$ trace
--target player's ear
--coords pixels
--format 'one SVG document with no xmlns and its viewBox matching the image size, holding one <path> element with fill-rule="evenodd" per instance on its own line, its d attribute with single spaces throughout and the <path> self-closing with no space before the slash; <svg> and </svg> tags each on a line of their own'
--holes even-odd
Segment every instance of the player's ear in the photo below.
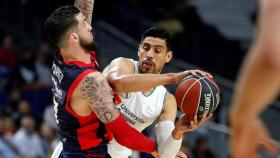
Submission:
<svg viewBox="0 0 280 158">
<path fill-rule="evenodd" d="M 78 34 L 74 32 L 72 32 L 68 34 L 67 43 L 70 44 L 77 43 L 79 40 Z"/>
<path fill-rule="evenodd" d="M 71 36 L 71 37 L 74 39 L 72 40 L 77 42 L 79 39 L 78 34 L 76 33 L 72 33 Z"/>
<path fill-rule="evenodd" d="M 168 51 L 165 57 L 165 63 L 169 63 L 173 57 L 173 51 Z"/>
</svg>

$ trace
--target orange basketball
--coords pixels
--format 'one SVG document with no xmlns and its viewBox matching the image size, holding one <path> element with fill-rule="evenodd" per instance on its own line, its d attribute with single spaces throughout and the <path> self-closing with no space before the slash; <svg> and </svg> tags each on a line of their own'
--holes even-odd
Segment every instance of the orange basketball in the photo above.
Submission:
<svg viewBox="0 0 280 158">
<path fill-rule="evenodd" d="M 178 108 L 183 112 L 189 117 L 194 117 L 192 116 L 197 115 L 199 117 L 203 115 L 204 113 L 209 114 L 214 112 L 218 105 L 220 100 L 220 91 L 218 86 L 216 82 L 215 82 L 213 78 L 202 76 L 204 77 L 198 76 L 189 76 L 185 78 L 184 78 L 178 86 L 176 90 L 175 98 L 176 98 Z"/>
</svg>

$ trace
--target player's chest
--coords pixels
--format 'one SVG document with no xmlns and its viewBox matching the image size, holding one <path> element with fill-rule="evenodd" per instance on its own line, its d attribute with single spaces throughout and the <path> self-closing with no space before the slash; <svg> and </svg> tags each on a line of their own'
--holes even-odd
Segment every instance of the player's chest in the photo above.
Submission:
<svg viewBox="0 0 280 158">
<path fill-rule="evenodd" d="M 123 94 L 120 96 L 122 101 L 121 103 L 117 105 L 117 107 L 125 118 L 130 124 L 135 125 L 139 124 L 140 125 L 149 124 L 156 120 L 160 114 L 161 113 L 163 101 L 160 101 L 159 97 L 155 95 L 146 96 L 142 94 L 141 93 Z"/>
</svg>

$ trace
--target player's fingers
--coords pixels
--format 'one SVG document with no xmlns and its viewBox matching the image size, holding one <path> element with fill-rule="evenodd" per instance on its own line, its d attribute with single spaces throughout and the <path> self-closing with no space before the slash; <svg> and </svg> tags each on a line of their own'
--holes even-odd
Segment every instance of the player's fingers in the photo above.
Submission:
<svg viewBox="0 0 280 158">
<path fill-rule="evenodd" d="M 202 76 L 206 76 L 212 78 L 214 77 L 209 73 L 204 71 L 202 71 L 198 70 L 198 73 Z"/>
<path fill-rule="evenodd" d="M 207 114 L 202 114 L 204 115 L 200 118 L 199 123 L 199 124 L 205 121 L 207 117 Z"/>
<path fill-rule="evenodd" d="M 213 113 L 212 113 L 208 114 L 208 116 L 206 118 L 206 120 L 210 119 L 212 117 Z"/>
<path fill-rule="evenodd" d="M 183 155 L 179 154 L 181 155 L 176 155 L 176 158 L 187 158 L 187 155 Z"/>
<path fill-rule="evenodd" d="M 192 129 L 196 127 L 195 126 L 194 121 L 191 121 L 190 124 L 190 126 L 188 126 Z"/>
<path fill-rule="evenodd" d="M 205 72 L 207 77 L 208 75 L 211 79 L 212 78 L 214 77 L 209 73 Z"/>
<path fill-rule="evenodd" d="M 156 151 L 152 152 L 151 155 L 155 158 L 160 158 L 160 154 Z"/>
<path fill-rule="evenodd" d="M 176 158 L 187 158 L 187 155 L 183 152 L 179 150 L 176 155 Z"/>
<path fill-rule="evenodd" d="M 265 127 L 265 125 L 261 122 L 259 122 L 261 126 L 261 128 L 259 128 L 259 132 L 257 133 L 259 133 L 258 142 L 259 143 L 263 146 L 265 150 L 271 154 L 276 154 L 278 152 L 279 148 L 277 143 L 272 139 L 271 138 L 271 137 L 268 131 Z"/>
<path fill-rule="evenodd" d="M 199 124 L 198 118 L 196 114 L 194 117 L 194 123 L 195 125 Z"/>
<path fill-rule="evenodd" d="M 182 152 L 180 155 L 180 158 L 187 158 L 187 155 L 186 154 Z"/>
<path fill-rule="evenodd" d="M 267 138 L 264 140 L 260 141 L 260 142 L 263 146 L 265 150 L 269 153 L 273 155 L 277 154 L 279 151 L 279 147 L 277 143 L 273 140 L 268 138 Z"/>
<path fill-rule="evenodd" d="M 196 74 L 195 75 L 205 76 L 208 75 L 204 72 L 200 70 L 194 70 L 192 71 Z"/>
<path fill-rule="evenodd" d="M 195 75 L 197 75 L 195 71 L 194 70 L 190 70 L 191 75 L 197 76 Z"/>
</svg>

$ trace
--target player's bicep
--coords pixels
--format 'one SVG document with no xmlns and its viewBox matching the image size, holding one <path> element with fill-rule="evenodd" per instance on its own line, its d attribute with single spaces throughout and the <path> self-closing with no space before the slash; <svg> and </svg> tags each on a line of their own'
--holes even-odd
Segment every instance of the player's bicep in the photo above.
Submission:
<svg viewBox="0 0 280 158">
<path fill-rule="evenodd" d="M 177 107 L 176 100 L 174 96 L 168 92 L 167 93 L 165 97 L 165 100 L 162 112 L 161 113 L 158 120 L 159 122 L 164 121 L 165 121 L 169 120 L 174 122 L 176 118 L 177 112 Z"/>
<path fill-rule="evenodd" d="M 118 117 L 119 113 L 115 107 L 114 108 L 113 97 L 111 91 L 111 89 L 107 82 L 105 78 L 102 74 L 96 72 L 88 75 L 84 78 L 80 84 L 80 90 L 81 94 L 83 97 L 87 102 L 91 108 L 96 114 L 99 119 L 104 123 L 106 123 L 110 122 L 114 120 Z"/>
</svg>

